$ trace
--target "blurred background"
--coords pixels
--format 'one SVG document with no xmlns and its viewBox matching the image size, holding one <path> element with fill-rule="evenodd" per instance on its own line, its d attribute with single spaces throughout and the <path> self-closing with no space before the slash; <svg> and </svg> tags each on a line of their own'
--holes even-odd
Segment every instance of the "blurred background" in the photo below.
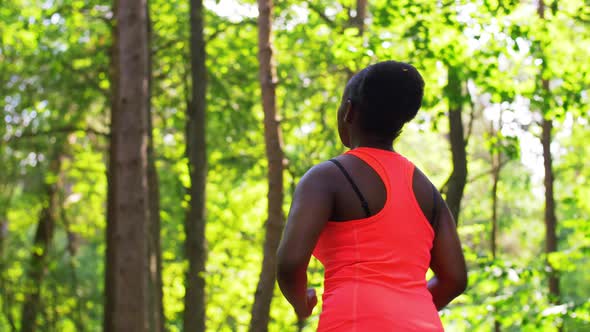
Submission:
<svg viewBox="0 0 590 332">
<path fill-rule="evenodd" d="M 469 270 L 469 289 L 440 313 L 447 331 L 590 331 L 590 146 L 590 2 L 582 0 L 478 1 L 300 0 L 264 0 L 116 1 L 88 0 L 6 0 L 0 10 L 0 331 L 315 331 L 320 306 L 302 328 L 274 283 L 274 254 L 295 185 L 309 167 L 345 151 L 336 134 L 336 112 L 345 83 L 356 72 L 374 62 L 390 59 L 412 63 L 426 80 L 424 106 L 393 147 L 420 167 L 440 189 L 457 219 Z M 322 294 L 322 266 L 312 259 L 309 283 Z"/>
</svg>

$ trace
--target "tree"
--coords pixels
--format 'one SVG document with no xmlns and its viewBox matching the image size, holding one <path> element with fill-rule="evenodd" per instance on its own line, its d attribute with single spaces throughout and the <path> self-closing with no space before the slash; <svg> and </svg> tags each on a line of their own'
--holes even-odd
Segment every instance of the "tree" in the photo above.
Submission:
<svg viewBox="0 0 590 332">
<path fill-rule="evenodd" d="M 17 185 L 10 180 L 15 178 L 15 167 L 8 166 L 16 164 L 9 157 L 10 155 L 5 146 L 0 145 L 0 161 L 4 166 L 3 171 L 0 175 L 0 289 L 4 290 L 0 292 L 2 296 L 1 311 L 6 320 L 11 332 L 16 332 L 17 328 L 12 308 L 14 303 L 13 294 L 9 289 L 7 282 L 8 279 L 6 275 L 9 257 L 6 254 L 7 245 L 9 234 L 9 224 L 8 213 L 14 194 L 14 189 Z M 6 124 L 3 118 L 0 116 L 0 135 L 5 133 Z M 4 106 L 0 104 L 0 107 Z"/>
<path fill-rule="evenodd" d="M 553 164 L 551 152 L 553 121 L 549 116 L 546 109 L 543 113 L 542 124 L 541 142 L 543 149 L 544 173 L 545 201 L 545 210 L 544 214 L 545 230 L 545 252 L 547 256 L 547 263 L 549 267 L 549 293 L 552 301 L 558 303 L 560 295 L 559 286 L 559 280 L 556 273 L 549 263 L 548 258 L 550 254 L 557 251 L 557 236 L 556 231 L 557 221 L 555 213 L 554 184 Z M 549 82 L 541 73 L 540 77 L 541 81 L 541 87 L 545 96 L 549 97 L 551 93 L 549 89 Z M 545 12 L 545 7 L 544 0 L 539 0 L 538 5 L 538 14 L 541 20 L 544 20 Z"/>
<path fill-rule="evenodd" d="M 447 182 L 446 193 L 446 201 L 455 219 L 458 224 L 462 200 L 467 178 L 467 164 L 466 143 L 464 135 L 464 129 L 462 117 L 463 103 L 463 94 L 458 69 L 453 67 L 448 67 L 448 80 L 446 88 L 446 94 L 448 101 L 449 133 L 451 153 L 452 153 L 452 172 Z"/>
<path fill-rule="evenodd" d="M 119 0 L 114 3 L 116 19 L 114 29 L 112 62 L 113 70 L 111 80 L 113 92 L 111 115 L 111 133 L 108 192 L 106 277 L 105 293 L 106 291 L 104 331 L 149 331 L 148 262 L 149 212 L 148 174 L 147 165 L 148 122 L 147 118 L 149 102 L 148 89 L 148 37 L 146 3 L 141 1 Z"/>
<path fill-rule="evenodd" d="M 164 321 L 162 268 L 161 241 L 160 194 L 159 183 L 154 150 L 152 102 L 153 68 L 151 40 L 153 35 L 149 4 L 146 1 L 146 7 L 148 38 L 148 87 L 147 124 L 148 145 L 147 146 L 147 165 L 149 196 L 149 240 L 148 251 L 149 273 L 149 300 L 150 332 L 165 332 Z"/>
<path fill-rule="evenodd" d="M 41 289 L 46 273 L 49 254 L 52 244 L 55 231 L 59 204 L 58 200 L 59 196 L 59 191 L 62 190 L 61 168 L 62 156 L 59 154 L 51 161 L 50 170 L 53 173 L 47 177 L 52 181 L 45 184 L 46 196 L 47 201 L 43 204 L 34 238 L 30 263 L 27 279 L 27 286 L 25 300 L 22 307 L 21 324 L 21 332 L 31 332 L 37 330 L 36 321 L 40 310 L 41 302 Z"/>
<path fill-rule="evenodd" d="M 501 329 L 554 331 L 561 324 L 566 331 L 590 331 L 588 270 L 590 190 L 588 102 L 590 30 L 588 7 L 580 0 L 547 1 L 543 19 L 538 14 L 538 2 L 458 1 L 372 1 L 356 0 L 288 1 L 274 2 L 272 13 L 273 60 L 277 63 L 276 108 L 280 110 L 285 170 L 283 183 L 294 189 L 299 178 L 313 165 L 345 151 L 337 136 L 335 113 L 347 78 L 366 65 L 390 58 L 413 63 L 427 82 L 423 107 L 395 144 L 396 150 L 414 162 L 439 186 L 453 171 L 450 137 L 449 116 L 459 125 L 458 116 L 448 110 L 461 108 L 468 174 L 460 206 L 460 233 L 470 268 L 470 291 L 440 317 L 447 328 L 458 330 L 493 330 L 494 320 Z M 108 0 L 66 0 L 45 2 L 39 7 L 23 1 L 5 1 L 0 8 L 0 275 L 0 331 L 20 331 L 24 303 L 31 300 L 32 256 L 44 246 L 34 246 L 36 231 L 48 199 L 47 184 L 55 183 L 55 172 L 50 170 L 55 151 L 68 138 L 60 173 L 63 178 L 52 241 L 44 255 L 36 319 L 37 330 L 66 331 L 94 331 L 102 329 L 106 291 L 100 281 L 122 265 L 104 265 L 106 205 L 113 211 L 112 195 L 107 192 L 110 127 L 110 109 L 117 99 L 116 79 L 108 80 L 112 26 L 117 20 Z M 207 183 L 206 210 L 207 268 L 201 272 L 206 286 L 200 312 L 206 312 L 206 330 L 247 330 L 251 322 L 252 296 L 259 280 L 265 235 L 262 224 L 267 216 L 268 174 L 259 76 L 257 14 L 252 1 L 234 1 L 231 8 L 215 1 L 202 4 L 207 69 L 195 85 L 206 83 Z M 204 100 L 192 96 L 189 2 L 185 0 L 150 0 L 151 32 L 148 40 L 153 70 L 146 80 L 152 100 L 144 109 L 147 132 L 147 208 L 144 239 L 146 243 L 147 313 L 145 317 L 150 330 L 161 330 L 157 274 L 161 267 L 167 329 L 183 330 L 186 295 L 201 286 L 194 278 L 184 287 L 189 262 L 184 227 L 193 204 L 188 154 L 198 150 L 187 146 L 188 109 Z M 541 113 L 553 125 L 549 136 L 558 250 L 545 255 L 542 125 Z M 268 331 L 293 331 L 295 315 L 286 300 L 272 297 Z M 323 277 L 321 264 L 312 258 L 308 272 L 310 286 L 321 291 Z M 548 264 L 558 277 L 560 302 L 556 304 L 547 287 L 538 290 L 549 281 Z M 502 132 L 487 136 L 488 120 L 497 118 L 497 112 L 502 112 Z M 313 331 L 319 319 L 314 315 L 307 321 L 302 331 Z M 157 217 L 161 217 L 161 250 L 157 249 Z M 119 132 L 113 139 L 121 144 L 132 143 Z M 289 201 L 290 189 L 285 186 L 283 201 Z M 187 315 L 200 316 L 199 311 L 187 308 Z M 496 260 L 490 252 L 495 242 Z M 113 255 L 110 236 L 108 252 Z"/>
<path fill-rule="evenodd" d="M 359 36 L 363 36 L 365 29 L 365 21 L 367 14 L 367 0 L 357 0 L 356 3 L 356 13 L 355 17 L 350 19 L 353 24 L 357 27 Z"/>
<path fill-rule="evenodd" d="M 502 140 L 503 138 L 501 131 L 502 127 L 502 112 L 500 112 L 496 125 L 494 120 L 490 121 L 489 138 L 489 149 L 491 165 L 492 186 L 491 191 L 491 220 L 490 243 L 490 249 L 493 263 L 495 263 L 498 258 L 498 235 L 499 231 L 498 204 L 499 197 L 498 192 L 498 188 L 501 178 L 501 171 L 505 163 L 503 156 L 503 152 L 504 148 Z M 501 331 L 501 324 L 498 318 L 498 306 L 494 305 L 494 331 L 497 332 Z M 494 296 L 498 296 L 497 292 Z"/>
<path fill-rule="evenodd" d="M 189 191 L 190 201 L 185 221 L 186 243 L 186 249 L 185 253 L 189 263 L 186 279 L 184 305 L 184 331 L 205 331 L 206 322 L 205 309 L 206 304 L 205 291 L 206 256 L 205 227 L 205 199 L 207 164 L 206 141 L 206 98 L 207 82 L 205 62 L 205 42 L 203 34 L 203 19 L 204 13 L 202 0 L 190 0 L 190 23 L 191 89 L 191 100 L 187 103 L 186 122 L 186 151 L 190 180 L 190 187 Z"/>
<path fill-rule="evenodd" d="M 254 298 L 254 303 L 252 309 L 252 317 L 250 323 L 250 331 L 267 331 L 268 327 L 270 308 L 275 286 L 276 276 L 275 272 L 276 262 L 276 253 L 284 225 L 283 202 L 283 170 L 284 166 L 280 124 L 277 113 L 275 88 L 277 83 L 276 71 L 273 61 L 272 30 L 272 14 L 273 4 L 272 0 L 258 0 L 258 46 L 259 76 L 262 98 L 262 103 L 264 114 L 264 126 L 265 148 L 268 165 L 268 179 L 267 210 L 268 214 L 265 226 L 266 233 L 264 242 L 263 259 L 260 275 Z"/>
</svg>

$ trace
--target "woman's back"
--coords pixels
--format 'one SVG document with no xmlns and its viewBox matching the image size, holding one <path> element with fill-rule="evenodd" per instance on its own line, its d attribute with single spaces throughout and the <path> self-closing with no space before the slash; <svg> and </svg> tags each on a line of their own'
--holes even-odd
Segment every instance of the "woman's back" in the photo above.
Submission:
<svg viewBox="0 0 590 332">
<path fill-rule="evenodd" d="M 370 148 L 358 148 L 348 152 L 342 159 L 347 158 L 352 180 L 356 183 L 373 214 L 368 217 L 353 218 L 364 211 L 360 208 L 361 200 L 343 175 L 335 196 L 333 218 L 347 221 L 330 221 L 325 225 L 313 253 L 325 266 L 324 302 L 318 331 L 389 331 L 394 330 L 441 331 L 442 326 L 426 284 L 425 275 L 430 263 L 430 253 L 434 237 L 434 232 L 416 200 L 412 187 L 414 165 L 396 152 Z M 374 171 L 359 172 L 363 165 Z"/>
<path fill-rule="evenodd" d="M 277 279 L 284 296 L 292 305 L 299 320 L 306 320 L 318 302 L 314 290 L 308 288 L 306 272 L 312 252 L 324 263 L 326 269 L 323 311 L 320 320 L 319 331 L 441 331 L 442 327 L 437 312 L 464 291 L 467 284 L 467 272 L 453 216 L 436 189 L 424 174 L 403 157 L 393 152 L 393 143 L 406 123 L 415 117 L 421 105 L 425 83 L 416 68 L 408 64 L 394 61 L 386 61 L 369 66 L 353 76 L 346 85 L 336 116 L 341 143 L 352 151 L 329 162 L 321 163 L 311 168 L 300 180 L 294 192 L 288 219 L 278 250 Z M 425 275 L 429 266 L 435 275 L 426 284 Z M 435 225 L 436 233 L 429 225 Z"/>
</svg>

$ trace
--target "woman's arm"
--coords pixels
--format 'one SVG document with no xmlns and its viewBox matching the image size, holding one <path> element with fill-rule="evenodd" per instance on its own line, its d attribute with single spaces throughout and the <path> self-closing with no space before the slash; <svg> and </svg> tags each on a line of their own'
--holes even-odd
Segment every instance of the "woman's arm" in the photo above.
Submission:
<svg viewBox="0 0 590 332">
<path fill-rule="evenodd" d="M 433 226 L 435 232 L 435 236 L 431 253 L 431 258 L 430 267 L 433 271 L 435 275 L 428 283 L 428 289 L 431 293 L 435 304 L 438 310 L 442 309 L 456 297 L 460 295 L 465 289 L 467 285 L 467 272 L 460 241 L 458 236 L 454 219 L 448 207 L 436 189 L 428 179 L 419 169 L 415 168 L 413 178 L 413 188 L 415 196 L 424 214 Z"/>
<path fill-rule="evenodd" d="M 314 291 L 307 291 L 307 276 L 306 271 L 312 253 L 321 232 L 331 215 L 333 202 L 333 195 L 329 186 L 329 164 L 320 164 L 311 169 L 300 181 L 295 191 L 285 230 L 278 250 L 277 265 L 277 278 L 279 286 L 286 299 L 291 303 L 300 320 L 306 319 L 311 313 L 317 301 Z"/>
<path fill-rule="evenodd" d="M 446 204 L 441 198 L 442 208 L 437 221 L 437 229 L 436 234 L 431 252 L 431 262 L 430 266 L 435 275 L 428 283 L 428 288 L 432 295 L 437 310 L 441 310 L 456 297 L 463 293 L 467 286 L 467 270 L 454 220 Z"/>
</svg>

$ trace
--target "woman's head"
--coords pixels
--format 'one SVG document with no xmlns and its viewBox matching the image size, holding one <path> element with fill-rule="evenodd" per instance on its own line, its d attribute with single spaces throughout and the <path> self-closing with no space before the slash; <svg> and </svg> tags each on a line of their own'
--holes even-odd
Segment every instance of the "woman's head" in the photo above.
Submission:
<svg viewBox="0 0 590 332">
<path fill-rule="evenodd" d="M 422 102 L 424 87 L 423 79 L 417 70 L 409 64 L 393 61 L 385 61 L 370 66 L 364 69 L 351 78 L 345 89 L 340 107 L 338 111 L 338 129 L 343 144 L 348 147 L 368 141 L 373 141 L 390 145 L 401 132 L 404 125 L 415 117 Z"/>
</svg>

